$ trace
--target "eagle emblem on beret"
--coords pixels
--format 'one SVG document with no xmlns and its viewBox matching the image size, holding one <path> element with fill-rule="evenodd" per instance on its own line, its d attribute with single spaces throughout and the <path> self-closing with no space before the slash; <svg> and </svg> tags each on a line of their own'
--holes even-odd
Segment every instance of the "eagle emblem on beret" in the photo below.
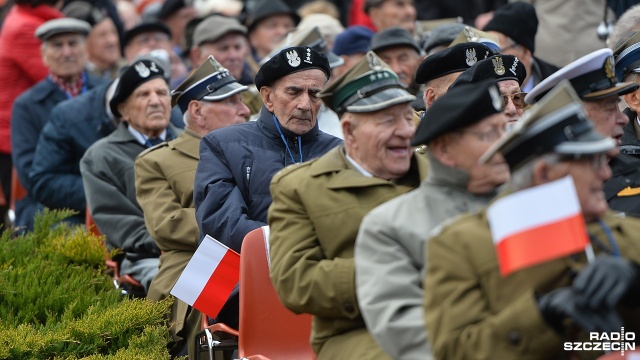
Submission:
<svg viewBox="0 0 640 360">
<path fill-rule="evenodd" d="M 500 57 L 496 57 L 492 59 L 493 67 L 494 72 L 498 75 L 501 76 L 505 74 L 506 70 L 503 63 L 503 59 Z"/>
<path fill-rule="evenodd" d="M 288 64 L 292 67 L 296 67 L 300 65 L 301 61 L 300 57 L 299 56 L 295 50 L 291 50 L 287 52 L 286 51 L 286 55 L 288 60 Z"/>
<path fill-rule="evenodd" d="M 138 62 L 134 67 L 136 71 L 141 78 L 147 78 L 150 74 L 150 69 L 142 62 Z"/>
<path fill-rule="evenodd" d="M 470 48 L 465 50 L 466 58 L 466 64 L 470 67 L 474 65 L 477 61 L 477 58 L 476 51 L 474 48 Z"/>
<path fill-rule="evenodd" d="M 604 68 L 607 78 L 612 79 L 616 78 L 615 77 L 614 68 L 614 63 L 613 56 L 608 56 L 604 64 Z"/>
</svg>

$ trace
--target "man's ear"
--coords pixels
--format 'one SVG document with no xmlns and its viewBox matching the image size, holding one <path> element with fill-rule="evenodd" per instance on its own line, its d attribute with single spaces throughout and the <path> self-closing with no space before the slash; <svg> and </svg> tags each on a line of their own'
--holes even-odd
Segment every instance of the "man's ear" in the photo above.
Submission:
<svg viewBox="0 0 640 360">
<path fill-rule="evenodd" d="M 190 114 L 190 121 L 192 121 L 197 125 L 201 127 L 204 127 L 204 117 L 202 113 L 203 106 L 202 105 L 199 101 L 194 100 L 190 101 L 190 102 L 188 106 L 188 110 Z"/>
<path fill-rule="evenodd" d="M 630 93 L 623 95 L 624 101 L 628 104 L 631 109 L 639 113 L 640 109 L 640 90 L 637 90 Z"/>
<path fill-rule="evenodd" d="M 550 181 L 549 171 L 551 170 L 551 165 L 544 160 L 540 159 L 535 162 L 533 166 L 532 177 L 532 182 L 533 186 L 544 184 Z"/>
<path fill-rule="evenodd" d="M 456 165 L 455 157 L 453 156 L 452 151 L 451 145 L 453 140 L 453 134 L 444 134 L 433 140 L 428 144 L 428 148 L 435 158 L 445 165 L 451 167 L 455 167 Z"/>
<path fill-rule="evenodd" d="M 274 108 L 273 97 L 274 93 L 274 89 L 270 86 L 262 86 L 259 91 L 260 91 L 260 95 L 262 99 L 263 103 L 267 109 L 269 111 L 273 113 Z"/>
<path fill-rule="evenodd" d="M 128 120 L 128 115 L 127 115 L 125 103 L 120 103 L 117 108 L 118 108 L 118 110 L 121 115 L 121 119 L 126 120 Z"/>
<path fill-rule="evenodd" d="M 431 87 L 427 87 L 424 94 L 424 99 L 426 106 L 427 109 L 431 106 L 436 99 L 436 94 L 433 88 Z"/>
</svg>

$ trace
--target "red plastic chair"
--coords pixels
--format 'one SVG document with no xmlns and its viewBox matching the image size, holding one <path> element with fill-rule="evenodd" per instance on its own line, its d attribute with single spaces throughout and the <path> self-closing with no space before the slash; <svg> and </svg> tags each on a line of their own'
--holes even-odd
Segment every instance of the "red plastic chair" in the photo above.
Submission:
<svg viewBox="0 0 640 360">
<path fill-rule="evenodd" d="M 248 232 L 243 241 L 240 263 L 240 303 L 239 332 L 229 332 L 219 328 L 225 325 L 215 324 L 205 328 L 204 333 L 218 331 L 217 335 L 238 336 L 238 357 L 249 357 L 253 355 L 261 355 L 267 358 L 281 360 L 294 360 L 315 359 L 315 355 L 309 344 L 312 316 L 308 314 L 295 314 L 282 305 L 273 286 L 269 277 L 268 248 L 268 240 L 265 234 L 265 230 L 268 234 L 268 226 Z M 200 340 L 202 334 L 197 334 L 196 341 Z"/>
</svg>

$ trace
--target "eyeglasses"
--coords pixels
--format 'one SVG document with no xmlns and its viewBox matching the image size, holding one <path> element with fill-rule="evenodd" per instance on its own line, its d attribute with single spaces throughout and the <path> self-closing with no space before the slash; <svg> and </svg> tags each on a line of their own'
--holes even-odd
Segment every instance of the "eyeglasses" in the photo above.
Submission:
<svg viewBox="0 0 640 360">
<path fill-rule="evenodd" d="M 500 138 L 506 131 L 506 128 L 494 127 L 487 131 L 481 131 L 467 130 L 463 129 L 458 131 L 461 133 L 467 133 L 473 135 L 483 142 L 494 142 Z"/>
<path fill-rule="evenodd" d="M 511 99 L 514 105 L 517 109 L 523 109 L 525 106 L 525 102 L 524 100 L 527 93 L 523 92 L 522 92 L 511 95 L 501 95 L 503 98 L 503 103 L 504 107 L 508 107 L 509 99 Z"/>
<path fill-rule="evenodd" d="M 561 162 L 581 161 L 588 162 L 591 167 L 596 171 L 601 169 L 608 164 L 609 160 L 609 156 L 605 153 L 598 153 L 600 154 L 584 155 L 583 156 L 577 155 L 568 155 L 559 157 Z"/>
</svg>

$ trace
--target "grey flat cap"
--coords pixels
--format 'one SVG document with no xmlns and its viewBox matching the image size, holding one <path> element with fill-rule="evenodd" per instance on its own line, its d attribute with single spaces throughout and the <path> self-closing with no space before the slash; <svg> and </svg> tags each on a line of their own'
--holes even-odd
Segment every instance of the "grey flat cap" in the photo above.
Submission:
<svg viewBox="0 0 640 360">
<path fill-rule="evenodd" d="M 226 35 L 232 33 L 237 33 L 245 35 L 247 34 L 247 30 L 237 19 L 218 15 L 211 15 L 198 24 L 193 34 L 193 46 L 199 46 L 206 42 L 214 42 Z"/>
<path fill-rule="evenodd" d="M 34 35 L 44 42 L 54 35 L 65 33 L 76 33 L 87 36 L 91 29 L 91 25 L 85 21 L 72 18 L 59 18 L 57 19 L 49 20 L 37 28 Z"/>
</svg>

